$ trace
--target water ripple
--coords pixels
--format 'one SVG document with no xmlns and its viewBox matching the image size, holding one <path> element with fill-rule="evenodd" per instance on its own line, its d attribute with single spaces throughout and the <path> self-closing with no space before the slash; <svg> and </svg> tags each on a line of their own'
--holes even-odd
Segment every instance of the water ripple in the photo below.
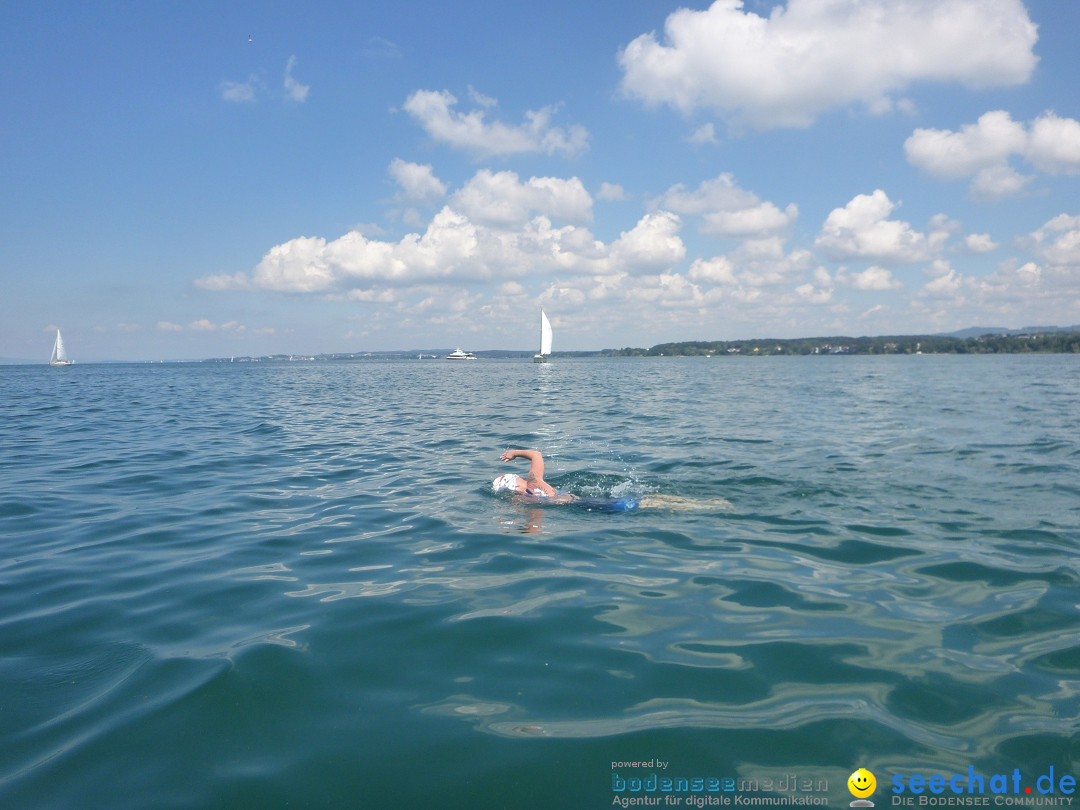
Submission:
<svg viewBox="0 0 1080 810">
<path fill-rule="evenodd" d="M 7 370 L 0 432 L 0 722 L 0 805 L 41 807 L 234 806 L 236 796 L 325 807 L 359 795 L 420 807 L 416 762 L 462 789 L 459 807 L 483 805 L 509 773 L 528 793 L 565 762 L 602 762 L 632 748 L 695 763 L 707 755 L 739 772 L 764 772 L 812 762 L 849 772 L 855 761 L 919 771 L 969 764 L 1069 772 L 1075 761 L 1075 718 L 1080 715 L 1080 649 L 1075 632 L 1080 570 L 1080 366 L 1075 358 L 921 358 L 568 361 L 548 364 L 349 363 L 74 367 L 62 376 L 43 368 Z M 731 503 L 729 509 L 647 510 L 617 515 L 515 505 L 488 492 L 502 449 L 523 445 L 544 448 L 551 480 L 582 494 L 642 493 Z M 506 417 L 506 391 L 513 391 L 516 417 Z"/>
</svg>

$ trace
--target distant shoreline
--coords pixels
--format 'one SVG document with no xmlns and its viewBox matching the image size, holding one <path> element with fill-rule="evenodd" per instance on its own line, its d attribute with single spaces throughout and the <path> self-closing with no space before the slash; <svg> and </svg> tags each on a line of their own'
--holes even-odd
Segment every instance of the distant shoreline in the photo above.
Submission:
<svg viewBox="0 0 1080 810">
<path fill-rule="evenodd" d="M 944 335 L 915 335 L 852 338 L 844 336 L 789 339 L 765 339 L 726 341 L 688 341 L 659 344 L 650 348 L 630 348 L 581 351 L 553 352 L 551 358 L 630 357 L 756 357 L 765 356 L 971 354 L 1080 353 L 1080 330 L 1003 334 L 988 334 L 976 337 L 960 337 Z M 273 355 L 264 357 L 220 358 L 203 362 L 251 362 L 386 359 L 416 359 L 423 355 L 422 363 L 442 359 L 447 352 L 440 350 L 412 350 L 406 351 L 361 352 L 312 355 Z M 491 359 L 530 359 L 533 351 L 475 350 L 476 357 Z"/>
<path fill-rule="evenodd" d="M 942 335 L 889 336 L 852 338 L 843 336 L 793 339 L 667 343 L 655 346 L 645 352 L 645 356 L 747 356 L 780 355 L 829 355 L 848 354 L 869 355 L 892 354 L 1015 354 L 1038 353 L 1080 353 L 1080 331 L 1044 331 L 1039 332 L 1008 334 L 990 334 L 974 337 L 962 337 Z"/>
<path fill-rule="evenodd" d="M 1080 328 L 1048 329 L 1027 332 L 987 333 L 979 336 L 921 335 L 864 337 L 835 336 L 788 339 L 769 338 L 725 341 L 687 341 L 658 344 L 650 348 L 628 348 L 585 351 L 552 352 L 552 358 L 623 357 L 728 357 L 864 355 L 971 354 L 1020 354 L 1041 353 L 1080 354 Z M 441 361 L 450 350 L 413 349 L 310 354 L 282 354 L 195 359 L 151 360 L 84 360 L 80 364 L 105 363 L 230 363 L 332 361 L 378 359 L 416 359 L 423 356 L 422 362 Z M 475 350 L 476 357 L 491 359 L 532 359 L 533 350 Z M 43 361 L 0 358 L 0 366 L 48 365 Z"/>
</svg>

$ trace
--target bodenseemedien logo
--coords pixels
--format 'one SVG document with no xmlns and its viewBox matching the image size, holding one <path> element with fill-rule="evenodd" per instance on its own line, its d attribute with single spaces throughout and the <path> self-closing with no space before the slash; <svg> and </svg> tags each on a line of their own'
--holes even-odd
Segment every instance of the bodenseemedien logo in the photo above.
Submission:
<svg viewBox="0 0 1080 810">
<path fill-rule="evenodd" d="M 850 807 L 874 807 L 874 803 L 867 798 L 875 792 L 877 784 L 874 774 L 865 768 L 860 768 L 851 774 L 847 783 L 849 791 L 856 799 L 849 804 Z"/>
</svg>

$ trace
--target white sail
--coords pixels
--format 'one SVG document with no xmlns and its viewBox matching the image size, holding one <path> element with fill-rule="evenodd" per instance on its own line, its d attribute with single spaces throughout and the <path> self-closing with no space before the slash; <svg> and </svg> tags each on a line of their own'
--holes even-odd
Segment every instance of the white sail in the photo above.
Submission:
<svg viewBox="0 0 1080 810">
<path fill-rule="evenodd" d="M 546 356 L 551 354 L 552 342 L 552 330 L 550 322 L 543 310 L 541 310 L 541 341 L 540 354 Z"/>
<path fill-rule="evenodd" d="M 50 365 L 71 365 L 73 362 L 68 359 L 61 334 L 58 328 L 51 356 L 50 357 Z"/>
</svg>

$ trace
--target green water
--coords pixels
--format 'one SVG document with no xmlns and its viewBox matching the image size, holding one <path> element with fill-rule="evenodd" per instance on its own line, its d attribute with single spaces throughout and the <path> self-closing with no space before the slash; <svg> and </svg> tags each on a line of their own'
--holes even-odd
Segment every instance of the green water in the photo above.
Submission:
<svg viewBox="0 0 1080 810">
<path fill-rule="evenodd" d="M 512 361 L 5 367 L 0 376 L 0 808 L 555 808 L 609 808 L 618 797 L 658 798 L 685 807 L 702 798 L 813 796 L 837 808 L 852 801 L 845 780 L 859 766 L 875 772 L 877 808 L 892 805 L 894 776 L 1021 773 L 1020 793 L 986 799 L 1064 798 L 1059 777 L 1079 774 L 1080 359 L 1044 355 L 1017 357 L 853 357 Z M 517 504 L 488 491 L 507 447 L 538 447 L 547 457 L 549 481 L 582 495 L 662 495 L 696 500 L 726 498 L 732 508 L 607 514 Z M 646 790 L 651 775 L 750 782 L 730 791 Z M 1055 785 L 1044 797 L 1035 781 L 1054 768 Z M 636 779 L 641 790 L 613 790 L 619 779 Z"/>
</svg>

